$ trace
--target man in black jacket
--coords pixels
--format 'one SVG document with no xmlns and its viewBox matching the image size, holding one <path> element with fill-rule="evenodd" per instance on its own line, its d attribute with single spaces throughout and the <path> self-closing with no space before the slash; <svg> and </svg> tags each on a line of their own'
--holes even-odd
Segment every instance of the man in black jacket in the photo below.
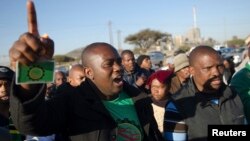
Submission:
<svg viewBox="0 0 250 141">
<path fill-rule="evenodd" d="M 149 98 L 134 87 L 127 84 L 122 79 L 121 59 L 116 49 L 108 43 L 94 43 L 87 46 L 82 53 L 82 63 L 86 77 L 86 81 L 79 86 L 75 88 L 67 84 L 61 87 L 57 90 L 58 96 L 47 101 L 44 100 L 44 96 L 46 84 L 30 84 L 12 85 L 11 100 L 11 111 L 15 125 L 22 133 L 40 136 L 48 135 L 54 133 L 63 133 L 69 136 L 72 141 L 81 141 L 85 140 L 92 141 L 132 140 L 141 141 L 147 141 L 162 140 L 161 135 L 157 128 Z M 33 3 L 29 1 L 28 4 L 29 32 L 21 35 L 18 41 L 16 41 L 10 50 L 10 58 L 12 66 L 18 61 L 23 64 L 27 64 L 35 62 L 42 59 L 51 59 L 53 55 L 53 41 L 46 36 L 39 39 L 35 13 L 35 9 Z"/>
</svg>

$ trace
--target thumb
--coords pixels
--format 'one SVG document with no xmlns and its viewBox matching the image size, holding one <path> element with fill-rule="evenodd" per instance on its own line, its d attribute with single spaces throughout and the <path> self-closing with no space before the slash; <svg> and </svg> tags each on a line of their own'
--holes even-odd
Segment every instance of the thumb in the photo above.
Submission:
<svg viewBox="0 0 250 141">
<path fill-rule="evenodd" d="M 39 54 L 45 59 L 51 59 L 53 57 L 54 51 L 54 42 L 53 40 L 49 38 L 48 34 L 43 34 L 40 38 L 41 43 L 42 41 L 43 47 L 43 48 Z"/>
</svg>

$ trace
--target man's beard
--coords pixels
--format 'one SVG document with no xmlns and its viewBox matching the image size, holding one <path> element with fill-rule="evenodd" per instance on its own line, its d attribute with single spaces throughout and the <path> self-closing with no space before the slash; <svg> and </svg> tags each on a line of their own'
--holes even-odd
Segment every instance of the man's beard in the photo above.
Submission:
<svg viewBox="0 0 250 141">
<path fill-rule="evenodd" d="M 223 80 L 218 77 L 217 79 L 220 79 L 220 81 L 221 79 L 221 83 L 216 86 L 212 86 L 211 81 L 215 79 L 215 78 L 214 78 L 207 80 L 208 81 L 204 84 L 205 92 L 209 93 L 213 93 L 219 90 L 222 85 L 222 81 Z"/>
</svg>

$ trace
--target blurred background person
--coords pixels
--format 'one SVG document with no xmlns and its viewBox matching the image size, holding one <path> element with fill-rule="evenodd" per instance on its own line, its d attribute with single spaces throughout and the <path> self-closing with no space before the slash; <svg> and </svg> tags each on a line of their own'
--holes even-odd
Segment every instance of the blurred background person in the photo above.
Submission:
<svg viewBox="0 0 250 141">
<path fill-rule="evenodd" d="M 146 76 L 148 77 L 153 73 L 156 71 L 152 69 L 152 63 L 150 57 L 151 56 L 145 55 L 140 55 L 137 59 L 137 63 L 139 67 L 146 70 Z"/>
<path fill-rule="evenodd" d="M 230 82 L 232 77 L 235 72 L 235 66 L 233 61 L 233 57 L 227 57 L 229 58 L 224 58 L 223 62 L 224 68 L 223 77 L 223 81 L 227 86 Z"/>
<path fill-rule="evenodd" d="M 147 79 L 146 71 L 138 66 L 135 61 L 134 54 L 131 50 L 123 50 L 121 53 L 122 64 L 123 70 L 123 80 L 127 82 L 128 84 L 132 85 L 137 88 L 144 92 L 148 93 L 148 89 L 144 86 L 146 86 L 146 82 L 148 78 Z"/>
<path fill-rule="evenodd" d="M 56 91 L 60 85 L 61 86 L 63 83 L 64 85 L 67 81 L 67 77 L 66 74 L 62 71 L 56 70 L 54 74 L 54 83 L 49 83 L 47 84 L 46 95 L 45 99 L 50 99 L 54 97 L 56 93 Z"/>
<path fill-rule="evenodd" d="M 71 86 L 75 87 L 80 85 L 85 79 L 85 75 L 83 70 L 83 66 L 79 64 L 75 64 L 77 65 L 73 65 L 69 71 L 68 81 Z"/>
<path fill-rule="evenodd" d="M 54 86 L 55 88 L 54 83 L 48 83 L 46 84 L 47 88 L 46 89 L 45 100 L 48 100 L 52 98 L 55 94 L 55 90 Z"/>
<path fill-rule="evenodd" d="M 246 47 L 242 54 L 242 62 L 234 69 L 237 71 L 245 67 L 246 63 L 248 63 L 250 56 L 249 58 L 248 52 L 250 41 L 250 35 L 247 35 L 249 36 L 245 39 L 245 43 Z"/>
<path fill-rule="evenodd" d="M 67 77 L 65 73 L 61 71 L 56 71 L 55 74 L 54 85 L 55 83 L 56 88 L 60 86 L 62 84 L 67 82 Z"/>
<path fill-rule="evenodd" d="M 250 62 L 248 59 L 248 61 L 245 65 L 245 67 L 241 69 L 237 72 L 233 76 L 231 80 L 230 86 L 232 86 L 238 93 L 243 103 L 245 115 L 246 115 L 246 119 L 249 125 L 250 121 Z M 250 58 L 250 36 L 249 36 L 246 41 L 246 43 L 248 47 L 248 55 Z"/>
<path fill-rule="evenodd" d="M 177 55 L 176 55 L 173 60 L 174 66 L 174 77 L 172 79 L 171 83 L 171 87 L 170 92 L 173 94 L 175 94 L 182 86 L 186 84 L 186 83 L 190 78 L 189 64 L 189 60 L 186 54 L 185 53 L 181 53 Z"/>
</svg>

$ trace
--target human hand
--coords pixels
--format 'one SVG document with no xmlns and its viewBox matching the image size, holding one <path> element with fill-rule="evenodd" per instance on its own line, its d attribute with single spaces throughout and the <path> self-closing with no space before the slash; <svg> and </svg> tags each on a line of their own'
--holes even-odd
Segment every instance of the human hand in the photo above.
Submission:
<svg viewBox="0 0 250 141">
<path fill-rule="evenodd" d="M 140 87 L 141 86 L 146 83 L 147 77 L 146 76 L 142 74 L 142 75 L 137 77 L 136 84 L 136 85 Z"/>
<path fill-rule="evenodd" d="M 39 60 L 46 60 L 51 59 L 54 53 L 54 42 L 47 36 L 49 35 L 44 35 L 40 37 L 38 30 L 37 20 L 35 7 L 33 1 L 28 0 L 27 2 L 27 6 L 28 26 L 28 32 L 21 35 L 19 38 L 13 45 L 10 49 L 9 52 L 10 63 L 11 67 L 15 70 L 16 64 L 16 62 L 20 62 L 22 64 L 29 64 L 35 62 Z"/>
</svg>

